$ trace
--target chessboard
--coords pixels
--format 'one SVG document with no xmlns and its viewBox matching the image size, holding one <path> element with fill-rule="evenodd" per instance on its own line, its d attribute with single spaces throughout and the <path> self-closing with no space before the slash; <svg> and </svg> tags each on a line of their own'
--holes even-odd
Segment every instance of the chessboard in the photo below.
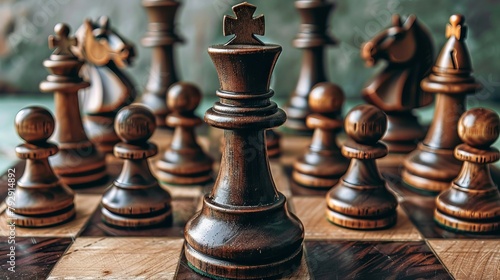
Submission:
<svg viewBox="0 0 500 280">
<path fill-rule="evenodd" d="M 298 216 L 305 228 L 304 255 L 300 266 L 283 275 L 283 279 L 500 279 L 500 235 L 459 234 L 439 227 L 433 220 L 435 197 L 423 195 L 405 187 L 401 180 L 399 167 L 387 167 L 380 163 L 380 170 L 390 190 L 397 196 L 399 203 L 397 225 L 385 230 L 351 230 L 331 224 L 325 217 L 325 192 L 302 187 L 294 183 L 291 176 L 293 162 L 309 145 L 310 137 L 284 134 L 281 139 L 282 151 L 280 156 L 270 160 L 270 167 L 277 189 L 287 197 L 289 210 Z M 2 266 L 0 278 L 7 279 L 208 279 L 193 271 L 188 265 L 183 250 L 184 225 L 193 214 L 200 209 L 202 196 L 209 192 L 213 183 L 189 187 L 165 186 L 172 195 L 173 220 L 171 225 L 137 230 L 127 230 L 110 227 L 101 221 L 100 200 L 110 181 L 92 187 L 75 190 L 76 217 L 68 223 L 54 227 L 36 229 L 16 227 L 14 232 L 15 244 L 15 274 L 7 270 L 10 251 L 9 237 L 12 233 L 5 219 L 5 202 L 0 220 L 0 259 Z M 220 131 L 212 128 L 200 136 L 200 142 L 216 159 L 220 158 Z M 107 161 L 108 181 L 117 176 L 121 168 L 121 162 L 109 154 Z M 167 130 L 157 130 L 151 141 L 159 144 L 160 152 L 173 135 Z M 23 172 L 24 161 L 12 167 L 18 179 Z M 0 185 L 6 186 L 8 177 L 7 172 L 1 177 Z M 2 186 L 0 198 L 4 202 L 7 195 L 6 188 Z M 494 169 L 494 179 L 498 184 L 500 178 L 498 170 Z"/>
</svg>

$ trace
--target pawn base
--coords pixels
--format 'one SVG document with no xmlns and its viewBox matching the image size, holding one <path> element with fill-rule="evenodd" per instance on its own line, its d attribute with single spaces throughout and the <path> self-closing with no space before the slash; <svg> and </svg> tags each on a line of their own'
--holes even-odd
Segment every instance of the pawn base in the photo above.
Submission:
<svg viewBox="0 0 500 280">
<path fill-rule="evenodd" d="M 196 174 L 188 175 L 190 174 L 184 175 L 172 174 L 158 170 L 156 173 L 159 179 L 159 183 L 162 185 L 183 185 L 187 186 L 192 185 L 197 185 L 206 183 L 212 180 L 212 176 L 211 172 L 207 172 Z"/>
<path fill-rule="evenodd" d="M 125 228 L 145 228 L 157 226 L 163 224 L 167 225 L 171 221 L 172 215 L 172 209 L 167 209 L 158 213 L 153 213 L 150 215 L 134 215 L 127 216 L 114 213 L 105 208 L 102 208 L 101 215 L 103 222 L 109 225 L 114 227 Z"/>
<path fill-rule="evenodd" d="M 396 211 L 391 212 L 384 216 L 380 216 L 368 218 L 354 217 L 345 215 L 327 208 L 326 213 L 327 218 L 330 222 L 334 224 L 345 228 L 354 229 L 379 230 L 389 228 L 396 224 L 397 220 L 397 215 Z"/>
<path fill-rule="evenodd" d="M 60 224 L 67 222 L 75 217 L 76 213 L 75 209 L 73 204 L 68 207 L 59 211 L 52 213 L 41 215 L 23 215 L 8 211 L 8 220 L 11 221 L 11 220 L 15 222 L 16 226 L 36 228 L 34 227 L 45 227 L 52 226 Z"/>
<path fill-rule="evenodd" d="M 337 184 L 340 178 L 338 176 L 324 177 L 320 177 L 301 173 L 295 170 L 294 170 L 292 174 L 292 179 L 300 185 L 308 188 L 323 189 L 328 189 Z"/>
<path fill-rule="evenodd" d="M 445 214 L 440 211 L 437 208 L 434 213 L 434 219 L 438 225 L 448 230 L 459 232 L 484 233 L 500 231 L 500 216 L 495 220 L 491 221 L 471 220 L 462 219 Z"/>
</svg>

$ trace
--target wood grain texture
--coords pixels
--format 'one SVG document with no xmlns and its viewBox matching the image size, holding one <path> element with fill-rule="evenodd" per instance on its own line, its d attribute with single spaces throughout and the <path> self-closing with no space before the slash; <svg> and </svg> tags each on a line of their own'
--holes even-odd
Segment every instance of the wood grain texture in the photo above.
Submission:
<svg viewBox="0 0 500 280">
<path fill-rule="evenodd" d="M 142 279 L 173 279 L 174 277 L 183 243 L 183 239 L 171 238 L 96 238 L 82 237 L 77 239 L 64 255 L 54 268 L 47 279 L 65 279 L 73 277 L 80 279 L 87 277 L 101 279 L 127 279 L 140 277 Z"/>
<path fill-rule="evenodd" d="M 500 279 L 500 242 L 497 240 L 438 240 L 432 239 L 427 242 L 441 261 L 447 268 L 450 272 L 457 280 L 464 279 Z"/>
<path fill-rule="evenodd" d="M 75 194 L 75 201 L 76 215 L 74 219 L 66 223 L 52 227 L 36 228 L 37 229 L 29 228 L 16 227 L 16 236 L 35 237 L 76 237 L 81 233 L 92 215 L 98 207 L 101 197 L 97 195 Z M 9 236 L 9 226 L 7 222 L 7 217 L 6 212 L 3 212 L 0 217 L 0 236 Z"/>
</svg>

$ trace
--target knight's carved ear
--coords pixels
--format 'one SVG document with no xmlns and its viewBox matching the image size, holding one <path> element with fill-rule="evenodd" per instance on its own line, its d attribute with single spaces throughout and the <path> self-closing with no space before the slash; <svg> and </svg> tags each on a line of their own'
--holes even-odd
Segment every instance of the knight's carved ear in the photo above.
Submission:
<svg viewBox="0 0 500 280">
<path fill-rule="evenodd" d="M 404 24 L 404 27 L 406 30 L 410 30 L 413 26 L 417 25 L 415 24 L 416 22 L 416 16 L 412 14 L 413 15 L 409 15 Z"/>
<path fill-rule="evenodd" d="M 392 25 L 396 27 L 402 27 L 402 23 L 401 18 L 399 14 L 393 14 L 391 18 Z"/>
</svg>

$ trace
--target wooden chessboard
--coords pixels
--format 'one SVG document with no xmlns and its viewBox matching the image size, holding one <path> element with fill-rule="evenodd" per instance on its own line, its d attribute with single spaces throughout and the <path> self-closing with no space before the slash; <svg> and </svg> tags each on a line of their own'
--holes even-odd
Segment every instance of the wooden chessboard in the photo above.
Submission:
<svg viewBox="0 0 500 280">
<path fill-rule="evenodd" d="M 453 233 L 440 228 L 433 221 L 434 198 L 421 195 L 405 188 L 401 182 L 398 167 L 382 167 L 381 171 L 391 189 L 397 196 L 400 202 L 397 225 L 390 229 L 374 231 L 357 231 L 341 228 L 329 223 L 325 217 L 325 191 L 316 191 L 299 187 L 290 180 L 292 162 L 308 144 L 308 138 L 284 135 L 282 139 L 282 157 L 271 160 L 271 170 L 278 189 L 287 196 L 290 210 L 298 216 L 305 226 L 304 256 L 301 265 L 286 275 L 284 279 L 492 279 L 500 279 L 500 235 L 478 235 Z M 169 187 L 173 197 L 174 214 L 172 226 L 139 230 L 127 230 L 112 228 L 104 224 L 100 218 L 100 198 L 109 182 L 87 189 L 76 190 L 76 203 L 77 216 L 72 222 L 52 228 L 30 229 L 15 227 L 15 272 L 8 271 L 10 229 L 5 220 L 5 203 L 0 218 L 0 247 L 1 279 L 204 279 L 189 268 L 183 251 L 183 229 L 186 222 L 200 207 L 200 197 L 211 190 L 211 184 L 192 188 L 182 187 Z M 220 143 L 218 139 L 210 141 L 202 137 L 201 143 L 216 155 Z M 120 170 L 120 162 L 110 157 L 108 171 L 112 179 Z M 168 143 L 169 132 L 158 132 L 151 141 L 161 144 Z M 7 197 L 5 174 L 0 181 L 2 201 Z M 17 179 L 22 175 L 24 165 L 21 161 L 15 167 Z M 209 132 L 211 140 L 218 134 Z"/>
</svg>

